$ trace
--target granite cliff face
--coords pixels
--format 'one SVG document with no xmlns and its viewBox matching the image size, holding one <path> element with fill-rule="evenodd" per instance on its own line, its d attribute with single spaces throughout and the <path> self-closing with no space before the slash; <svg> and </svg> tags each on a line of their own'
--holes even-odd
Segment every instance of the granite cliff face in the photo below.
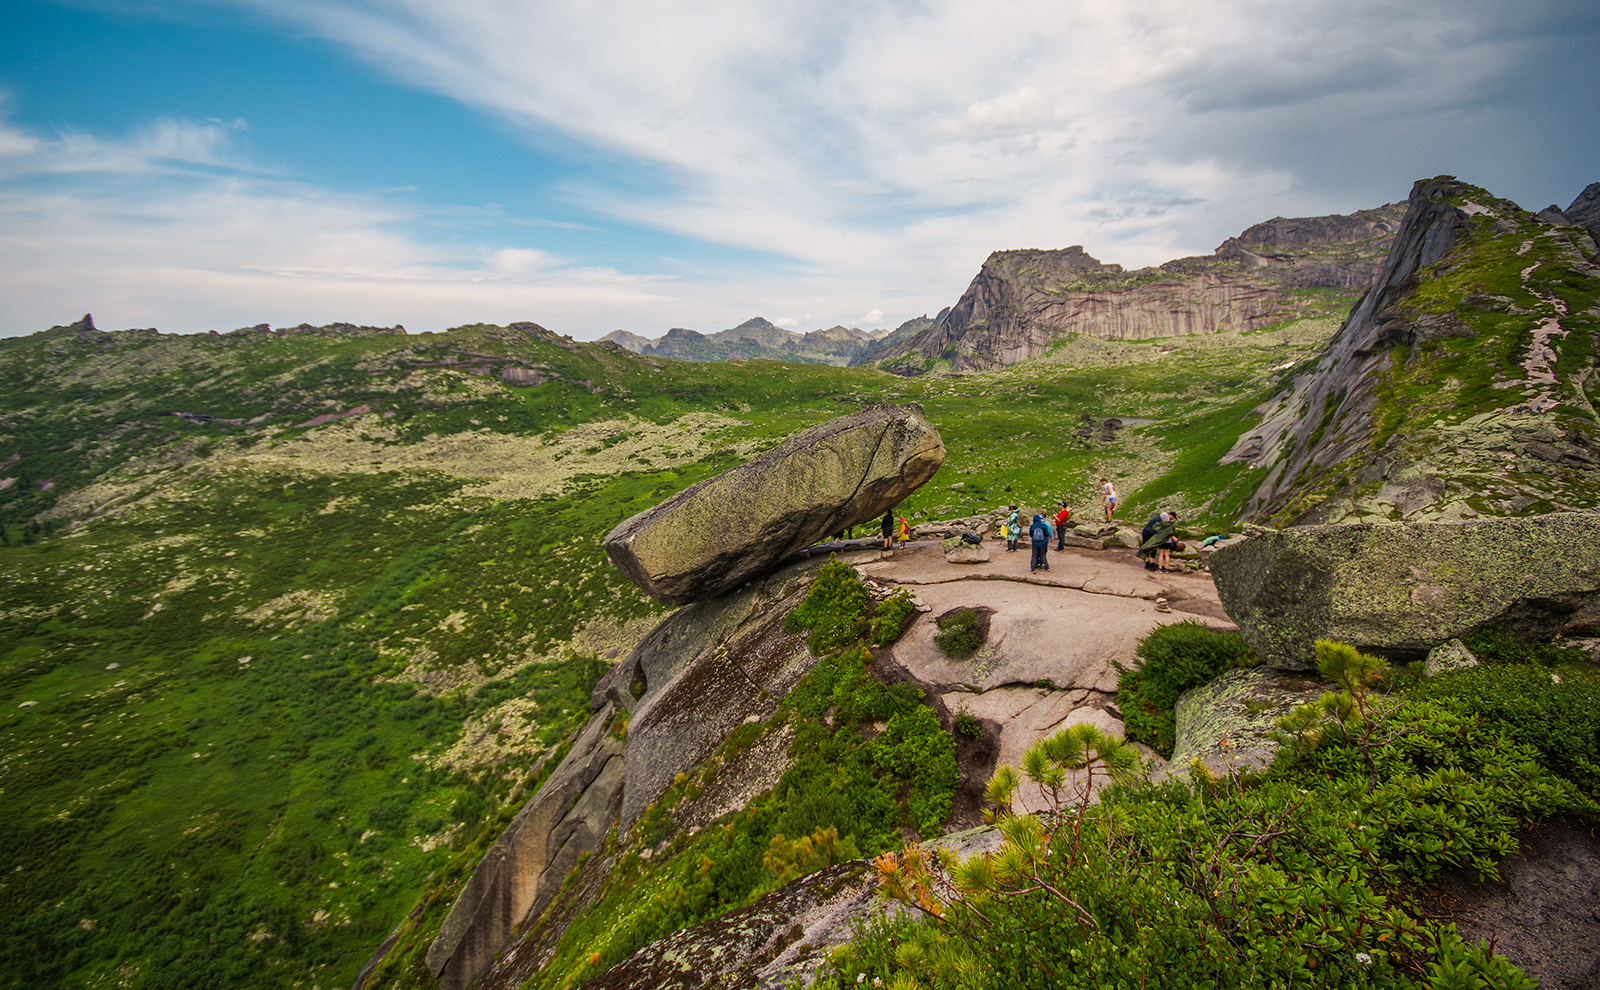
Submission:
<svg viewBox="0 0 1600 990">
<path fill-rule="evenodd" d="M 1041 356 L 1066 335 L 1078 334 L 1107 339 L 1135 339 L 1256 329 L 1316 312 L 1329 295 L 1351 300 L 1375 278 L 1403 213 L 1403 205 L 1392 205 L 1351 215 L 1269 220 L 1225 241 L 1211 256 L 1178 259 L 1157 267 L 1132 271 L 1098 261 L 1078 246 L 1060 250 L 997 251 L 991 255 L 960 300 L 938 321 L 909 340 L 875 351 L 868 359 L 885 370 L 916 375 L 946 361 L 953 370 L 986 370 Z"/>
<path fill-rule="evenodd" d="M 868 331 L 838 326 L 802 334 L 781 328 L 759 316 L 730 329 L 708 334 L 682 328 L 673 328 L 660 338 L 648 338 L 622 330 L 615 331 L 600 338 L 639 354 L 704 362 L 762 358 L 804 363 L 817 363 L 843 366 L 854 363 L 893 332 L 887 331 Z"/>
<path fill-rule="evenodd" d="M 1223 462 L 1244 461 L 1266 473 L 1246 511 L 1249 518 L 1301 524 L 1524 514 L 1593 506 L 1600 495 L 1600 449 L 1596 445 L 1597 356 L 1600 352 L 1600 253 L 1590 232 L 1560 211 L 1531 212 L 1447 176 L 1417 182 L 1383 270 L 1315 364 L 1294 374 L 1287 388 L 1255 411 L 1261 420 L 1245 432 Z M 1600 191 L 1592 185 L 1571 209 L 1580 216 Z"/>
</svg>

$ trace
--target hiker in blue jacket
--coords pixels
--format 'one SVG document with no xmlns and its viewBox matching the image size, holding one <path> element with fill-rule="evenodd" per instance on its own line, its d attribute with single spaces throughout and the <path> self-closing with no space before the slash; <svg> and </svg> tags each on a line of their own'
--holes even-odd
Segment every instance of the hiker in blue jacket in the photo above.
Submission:
<svg viewBox="0 0 1600 990">
<path fill-rule="evenodd" d="M 1030 565 L 1030 573 L 1042 568 L 1049 571 L 1047 557 L 1049 543 L 1054 534 L 1050 522 L 1041 514 L 1034 514 L 1029 530 L 1032 553 Z"/>
</svg>

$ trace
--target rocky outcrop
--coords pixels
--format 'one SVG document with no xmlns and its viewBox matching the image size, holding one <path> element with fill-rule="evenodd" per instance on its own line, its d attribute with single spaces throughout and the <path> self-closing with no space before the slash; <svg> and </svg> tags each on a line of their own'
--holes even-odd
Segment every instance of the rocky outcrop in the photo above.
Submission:
<svg viewBox="0 0 1600 990">
<path fill-rule="evenodd" d="M 971 543 L 958 536 L 945 539 L 941 543 L 941 548 L 945 558 L 949 563 L 964 564 L 986 563 L 991 559 L 988 548 L 981 543 Z"/>
<path fill-rule="evenodd" d="M 946 455 L 940 438 L 915 405 L 874 408 L 809 429 L 753 461 L 687 489 L 663 503 L 620 523 L 604 540 L 608 557 L 634 582 L 661 602 L 678 605 L 711 597 L 771 570 L 778 562 L 828 536 L 876 519 L 933 476 Z"/>
<path fill-rule="evenodd" d="M 617 812 L 623 778 L 622 744 L 610 731 L 618 713 L 616 706 L 606 706 L 590 720 L 561 764 L 486 853 L 456 901 L 427 953 L 427 967 L 444 990 L 464 989 L 491 963 L 522 919 L 546 906 L 579 858 L 598 847 Z"/>
<path fill-rule="evenodd" d="M 1280 669 L 1313 669 L 1315 639 L 1330 638 L 1401 661 L 1421 660 L 1436 646 L 1480 628 L 1495 627 L 1529 638 L 1549 638 L 1600 599 L 1600 555 L 1593 549 L 1600 513 L 1563 513 L 1524 518 L 1458 523 L 1380 524 L 1304 527 L 1260 535 L 1212 554 L 1211 569 L 1221 601 L 1254 650 Z"/>
<path fill-rule="evenodd" d="M 1590 184 L 1562 213 L 1569 222 L 1582 226 L 1598 241 L 1600 241 L 1600 182 Z"/>
<path fill-rule="evenodd" d="M 848 938 L 850 921 L 867 913 L 875 903 L 877 883 L 868 861 L 858 860 L 817 871 L 787 885 L 746 907 L 651 943 L 603 975 L 585 984 L 585 990 L 726 990 L 762 986 L 781 987 L 791 985 L 797 968 L 813 969 L 826 951 Z"/>
<path fill-rule="evenodd" d="M 1313 303 L 1296 289 L 1323 288 L 1348 290 L 1352 299 L 1375 278 L 1402 215 L 1401 207 L 1390 206 L 1346 216 L 1270 220 L 1224 242 L 1211 256 L 1178 259 L 1161 266 L 1129 272 L 1114 264 L 1103 264 L 1078 246 L 1060 250 L 999 251 L 991 254 L 961 299 L 938 322 L 909 340 L 874 351 L 870 359 L 885 370 L 918 373 L 934 362 L 947 361 L 954 370 L 983 370 L 1016 363 L 1047 353 L 1062 338 L 1073 333 L 1108 339 L 1134 339 L 1252 329 L 1306 314 Z"/>
<path fill-rule="evenodd" d="M 1590 301 L 1600 282 L 1588 232 L 1572 224 L 1544 222 L 1509 202 L 1447 176 L 1416 183 L 1384 269 L 1315 364 L 1254 412 L 1259 419 L 1224 458 L 1266 471 L 1245 516 L 1296 524 L 1428 518 L 1468 518 L 1592 504 L 1600 494 L 1600 461 L 1592 447 L 1600 385 L 1591 342 L 1600 320 Z"/>
<path fill-rule="evenodd" d="M 1221 776 L 1231 772 L 1259 769 L 1271 764 L 1278 747 L 1273 738 L 1277 719 L 1290 713 L 1295 706 L 1315 701 L 1328 686 L 1317 679 L 1262 666 L 1248 669 L 1226 671 L 1210 682 L 1182 693 L 1175 707 L 1176 741 L 1171 759 L 1155 775 L 1158 779 L 1187 777 L 1193 762 L 1198 759 L 1211 773 Z"/>
<path fill-rule="evenodd" d="M 607 833 L 617 826 L 625 831 L 669 787 L 678 773 L 702 763 L 737 725 L 766 719 L 815 659 L 804 648 L 804 636 L 784 634 L 779 627 L 782 616 L 802 599 L 807 581 L 821 561 L 795 566 L 725 597 L 679 610 L 662 623 L 598 684 L 592 700 L 593 715 L 560 764 L 478 864 L 427 953 L 428 968 L 445 990 L 466 988 L 492 965 L 522 925 L 549 906 L 573 867 L 600 849 Z M 786 763 L 785 749 L 755 746 L 718 776 L 724 789 L 704 796 L 708 818 L 737 808 L 774 783 Z"/>
</svg>

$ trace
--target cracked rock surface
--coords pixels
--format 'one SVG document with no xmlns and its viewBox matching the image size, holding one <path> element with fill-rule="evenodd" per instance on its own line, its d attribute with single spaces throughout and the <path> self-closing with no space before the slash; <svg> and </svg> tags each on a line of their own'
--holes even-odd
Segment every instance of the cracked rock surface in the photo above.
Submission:
<svg viewBox="0 0 1600 990">
<path fill-rule="evenodd" d="M 951 712 L 964 711 L 999 728 L 998 764 L 1018 765 L 1030 745 L 1071 725 L 1086 721 L 1111 734 L 1123 734 L 1123 723 L 1114 702 L 1117 677 L 1114 661 L 1135 665 L 1135 644 L 1155 626 L 1192 618 L 1218 629 L 1235 629 L 1224 613 L 1209 575 L 1202 572 L 1149 573 L 1129 550 L 1095 550 L 1073 547 L 1047 554 L 1050 570 L 1029 573 L 1029 553 L 998 551 L 988 563 L 957 566 L 946 563 L 938 543 L 915 544 L 856 567 L 878 584 L 905 586 L 926 609 L 892 648 L 893 659 L 919 681 L 932 687 Z M 935 644 L 936 617 L 962 606 L 988 608 L 988 635 L 983 646 L 967 660 L 950 658 Z M 1019 791 L 1013 806 L 1018 813 L 1044 809 L 1044 797 L 1030 784 Z M 1157 599 L 1167 599 L 1172 612 L 1157 612 Z"/>
</svg>

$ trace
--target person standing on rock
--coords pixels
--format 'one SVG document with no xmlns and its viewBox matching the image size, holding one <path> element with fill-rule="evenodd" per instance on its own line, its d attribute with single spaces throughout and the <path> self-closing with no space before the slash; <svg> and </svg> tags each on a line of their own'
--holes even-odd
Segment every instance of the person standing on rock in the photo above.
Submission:
<svg viewBox="0 0 1600 990">
<path fill-rule="evenodd" d="M 1051 525 L 1042 514 L 1034 514 L 1029 531 L 1032 553 L 1030 565 L 1030 574 L 1041 568 L 1049 571 L 1047 556 L 1051 534 Z"/>
<path fill-rule="evenodd" d="M 1107 524 L 1112 522 L 1118 499 L 1117 491 L 1113 483 L 1107 478 L 1102 477 L 1102 503 Z"/>
<path fill-rule="evenodd" d="M 911 535 L 908 522 L 905 516 L 901 516 L 898 522 L 898 528 L 897 535 L 899 543 L 903 547 L 910 541 Z"/>
<path fill-rule="evenodd" d="M 1179 514 L 1175 512 L 1163 511 L 1152 517 L 1146 524 L 1142 532 L 1143 540 L 1137 552 L 1138 556 L 1145 560 L 1145 569 L 1166 572 L 1171 570 L 1170 552 L 1175 546 L 1174 536 L 1175 524 Z"/>
<path fill-rule="evenodd" d="M 1017 505 L 1013 504 L 1010 508 L 1010 514 L 1005 529 L 1008 552 L 1015 551 L 1021 534 L 1021 527 L 1019 519 L 1019 510 Z"/>
<path fill-rule="evenodd" d="M 892 508 L 886 511 L 880 525 L 883 544 L 882 550 L 889 551 L 892 547 L 895 524 Z"/>
<path fill-rule="evenodd" d="M 1065 501 L 1058 502 L 1059 510 L 1055 518 L 1055 527 L 1057 539 L 1057 551 L 1064 551 L 1065 547 L 1064 541 L 1067 524 L 1071 516 L 1071 512 Z"/>
</svg>

